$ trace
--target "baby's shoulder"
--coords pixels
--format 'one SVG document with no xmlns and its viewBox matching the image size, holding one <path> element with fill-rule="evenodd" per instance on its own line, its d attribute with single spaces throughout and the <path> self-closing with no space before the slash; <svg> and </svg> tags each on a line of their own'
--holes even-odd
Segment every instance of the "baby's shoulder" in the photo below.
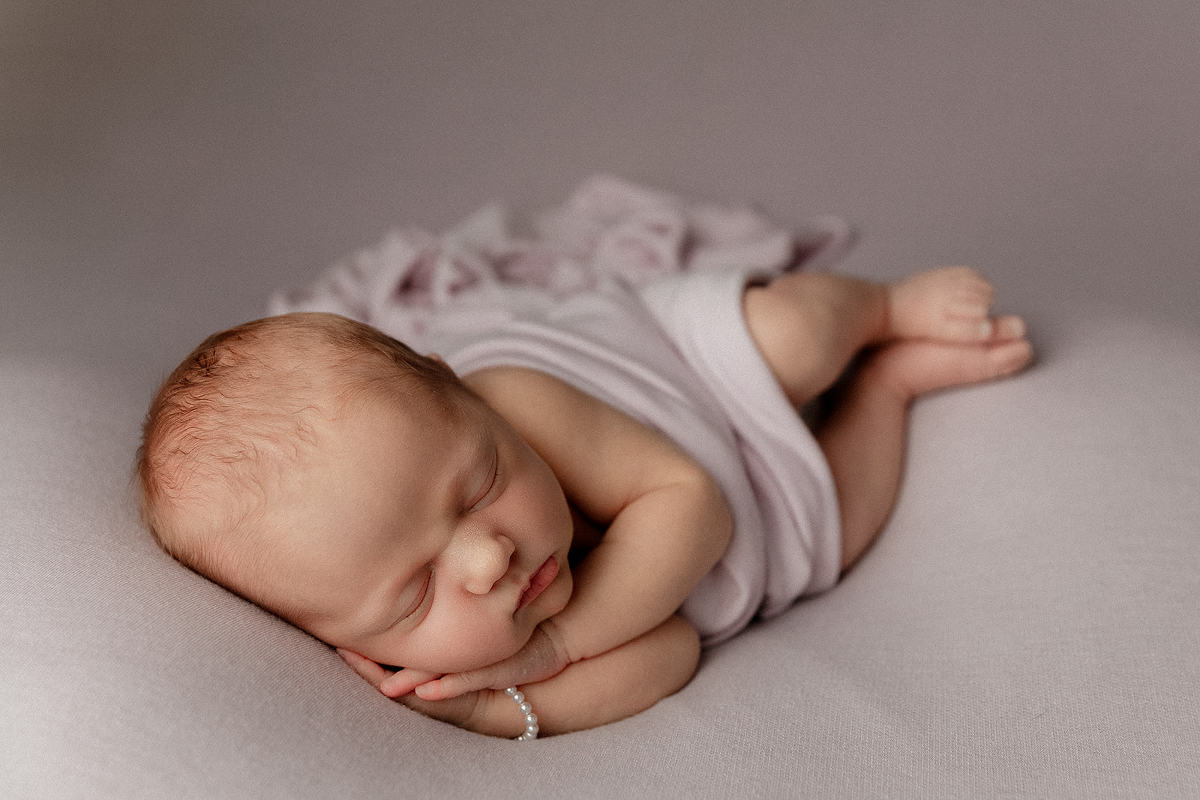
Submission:
<svg viewBox="0 0 1200 800">
<path fill-rule="evenodd" d="M 491 404 L 494 397 L 502 402 L 506 396 L 553 391 L 557 384 L 566 383 L 546 372 L 519 366 L 503 365 L 484 368 L 461 376 L 461 381 L 477 394 Z"/>
<path fill-rule="evenodd" d="M 503 367 L 478 371 L 465 377 L 464 382 L 513 427 L 517 434 L 542 458 L 558 480 L 567 498 L 588 518 L 606 524 L 633 501 L 665 487 L 702 486 L 707 495 L 718 497 L 720 493 L 704 468 L 658 429 L 551 375 L 526 368 Z"/>
<path fill-rule="evenodd" d="M 522 427 L 519 422 L 535 423 L 540 427 L 571 415 L 595 413 L 604 405 L 601 401 L 572 385 L 552 375 L 535 369 L 513 366 L 488 367 L 462 377 L 463 382 L 489 406 L 512 424 Z"/>
</svg>

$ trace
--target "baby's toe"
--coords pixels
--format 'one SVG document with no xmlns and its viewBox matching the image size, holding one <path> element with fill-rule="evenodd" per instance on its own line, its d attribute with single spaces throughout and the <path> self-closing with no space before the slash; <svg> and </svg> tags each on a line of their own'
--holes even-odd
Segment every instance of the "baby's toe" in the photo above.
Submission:
<svg viewBox="0 0 1200 800">
<path fill-rule="evenodd" d="M 985 316 L 948 315 L 932 330 L 928 338 L 946 342 L 975 343 L 983 342 L 994 338 L 995 328 L 994 321 Z"/>
<path fill-rule="evenodd" d="M 992 336 L 993 340 L 1002 341 L 1020 339 L 1025 336 L 1027 328 L 1025 322 L 1020 316 L 999 316 L 992 320 L 993 331 Z"/>
<path fill-rule="evenodd" d="M 891 293 L 892 331 L 897 338 L 923 338 L 946 341 L 972 343 L 986 341 L 994 336 L 994 327 L 989 315 L 993 299 L 993 286 L 977 271 L 968 267 L 946 267 L 927 271 L 911 277 L 894 286 Z"/>
</svg>

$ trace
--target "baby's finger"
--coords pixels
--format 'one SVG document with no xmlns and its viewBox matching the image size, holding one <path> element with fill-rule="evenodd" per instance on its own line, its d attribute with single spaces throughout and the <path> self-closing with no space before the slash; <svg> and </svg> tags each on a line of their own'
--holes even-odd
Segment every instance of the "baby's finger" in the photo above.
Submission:
<svg viewBox="0 0 1200 800">
<path fill-rule="evenodd" d="M 468 672 L 444 675 L 437 679 L 422 683 L 415 687 L 415 693 L 421 699 L 431 701 L 441 701 L 457 697 L 466 693 L 488 688 L 497 688 L 490 685 L 495 681 L 491 671 L 485 669 Z"/>
<path fill-rule="evenodd" d="M 387 676 L 378 687 L 382 693 L 391 698 L 397 698 L 409 694 L 418 686 L 440 677 L 440 674 L 421 670 L 409 669 L 403 669 Z"/>
<path fill-rule="evenodd" d="M 346 664 L 370 684 L 378 689 L 384 681 L 391 673 L 375 662 L 349 650 L 337 648 L 336 651 Z"/>
</svg>

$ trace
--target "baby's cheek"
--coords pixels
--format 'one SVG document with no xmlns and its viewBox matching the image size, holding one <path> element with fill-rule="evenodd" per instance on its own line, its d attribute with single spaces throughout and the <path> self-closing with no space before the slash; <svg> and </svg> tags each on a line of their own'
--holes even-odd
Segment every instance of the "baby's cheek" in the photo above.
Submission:
<svg viewBox="0 0 1200 800">
<path fill-rule="evenodd" d="M 412 654 L 413 666 L 419 662 L 421 667 L 436 672 L 464 672 L 485 667 L 503 660 L 518 652 L 524 643 L 512 635 L 511 631 L 499 630 L 495 624 L 490 627 L 477 624 L 482 621 L 476 618 L 473 624 L 456 626 L 435 641 L 428 642 L 427 646 L 414 649 Z"/>
<path fill-rule="evenodd" d="M 519 652 L 530 636 L 497 636 L 484 647 L 480 647 L 466 654 L 466 658 L 476 663 L 472 669 L 491 665 L 509 658 Z"/>
</svg>

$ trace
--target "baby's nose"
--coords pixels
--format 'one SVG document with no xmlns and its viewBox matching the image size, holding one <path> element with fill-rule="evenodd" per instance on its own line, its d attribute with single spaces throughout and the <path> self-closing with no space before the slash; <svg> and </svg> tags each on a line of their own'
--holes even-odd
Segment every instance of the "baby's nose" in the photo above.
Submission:
<svg viewBox="0 0 1200 800">
<path fill-rule="evenodd" d="M 496 533 L 481 533 L 473 537 L 465 551 L 464 588 L 472 594 L 484 595 L 492 591 L 494 587 L 508 572 L 512 556 L 515 551 L 515 543 L 505 535 Z"/>
</svg>

